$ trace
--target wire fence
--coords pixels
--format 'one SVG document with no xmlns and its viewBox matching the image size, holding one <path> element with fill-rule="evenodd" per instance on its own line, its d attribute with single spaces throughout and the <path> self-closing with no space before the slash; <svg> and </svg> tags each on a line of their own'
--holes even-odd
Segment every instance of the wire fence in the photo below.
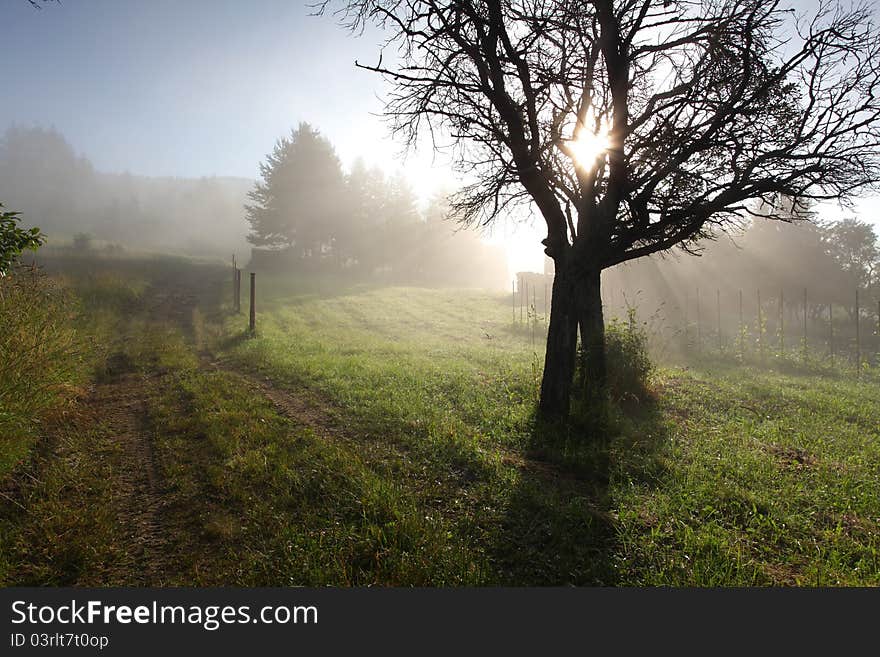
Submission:
<svg viewBox="0 0 880 657">
<path fill-rule="evenodd" d="M 761 289 L 728 291 L 695 287 L 673 300 L 643 298 L 640 292 L 618 288 L 604 289 L 602 297 L 605 321 L 630 318 L 634 314 L 647 335 L 654 354 L 665 359 L 704 357 L 731 359 L 744 363 L 769 365 L 785 363 L 853 372 L 857 375 L 870 368 L 880 368 L 880 299 L 871 297 L 865 290 L 852 289 L 849 303 L 833 302 L 811 298 L 808 288 L 771 290 Z M 513 282 L 511 289 L 512 321 L 528 327 L 530 339 L 535 342 L 537 332 L 542 340 L 549 320 L 552 296 L 551 282 L 536 275 L 532 278 L 520 277 Z"/>
</svg>

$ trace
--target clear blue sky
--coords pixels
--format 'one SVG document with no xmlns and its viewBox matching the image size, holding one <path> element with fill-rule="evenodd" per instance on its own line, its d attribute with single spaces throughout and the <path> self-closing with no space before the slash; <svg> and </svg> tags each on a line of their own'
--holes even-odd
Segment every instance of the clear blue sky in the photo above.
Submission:
<svg viewBox="0 0 880 657">
<path fill-rule="evenodd" d="M 382 165 L 393 165 L 397 148 L 387 142 L 383 123 L 369 114 L 382 108 L 376 97 L 383 87 L 377 76 L 354 68 L 354 60 L 375 61 L 381 36 L 375 31 L 357 39 L 336 25 L 332 17 L 314 17 L 306 4 L 288 0 L 67 0 L 35 10 L 24 0 L 1 0 L 0 76 L 4 99 L 0 107 L 0 131 L 14 121 L 57 127 L 80 153 L 87 155 L 100 170 L 179 176 L 225 175 L 256 176 L 258 162 L 270 151 L 275 140 L 303 119 L 312 122 L 331 138 L 346 163 L 360 152 Z"/>
</svg>

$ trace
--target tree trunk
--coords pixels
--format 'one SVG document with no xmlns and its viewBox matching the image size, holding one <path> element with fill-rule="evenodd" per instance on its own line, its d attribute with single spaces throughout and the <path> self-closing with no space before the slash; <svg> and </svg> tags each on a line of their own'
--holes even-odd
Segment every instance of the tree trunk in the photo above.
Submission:
<svg viewBox="0 0 880 657">
<path fill-rule="evenodd" d="M 601 272 L 591 272 L 584 279 L 578 290 L 578 316 L 583 352 L 583 359 L 579 382 L 586 398 L 591 402 L 601 401 L 606 389 L 607 377 L 607 369 L 605 345 L 605 329 L 601 295 Z"/>
<path fill-rule="evenodd" d="M 553 284 L 551 311 L 539 408 L 541 415 L 546 419 L 564 419 L 568 416 L 577 360 L 577 340 L 579 328 L 584 349 L 583 367 L 579 384 L 589 399 L 599 399 L 604 392 L 606 383 L 605 333 L 600 290 L 600 272 L 592 272 L 577 277 L 570 272 L 557 271 Z"/>
<path fill-rule="evenodd" d="M 578 321 L 575 299 L 575 281 L 568 273 L 557 268 L 552 287 L 550 321 L 548 329 L 544 368 L 539 406 L 540 414 L 546 419 L 563 419 L 568 416 L 573 379 L 575 371 Z"/>
</svg>

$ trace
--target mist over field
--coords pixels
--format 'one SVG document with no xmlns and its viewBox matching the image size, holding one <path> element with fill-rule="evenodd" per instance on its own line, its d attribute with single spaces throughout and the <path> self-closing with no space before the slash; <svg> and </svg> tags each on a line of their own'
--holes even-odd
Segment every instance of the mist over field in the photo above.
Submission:
<svg viewBox="0 0 880 657">
<path fill-rule="evenodd" d="M 877 586 L 880 580 L 880 44 L 876 10 L 864 5 L 746 1 L 413 3 L 151 2 L 9 0 L 0 7 L 0 69 L 6 101 L 0 107 L 0 585 L 109 587 L 594 586 Z"/>
</svg>

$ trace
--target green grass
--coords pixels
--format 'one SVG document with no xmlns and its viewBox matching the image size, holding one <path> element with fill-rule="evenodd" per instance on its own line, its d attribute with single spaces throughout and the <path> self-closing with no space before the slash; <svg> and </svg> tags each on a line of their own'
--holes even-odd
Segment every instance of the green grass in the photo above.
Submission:
<svg viewBox="0 0 880 657">
<path fill-rule="evenodd" d="M 129 278 L 105 272 L 98 276 L 83 276 L 75 287 L 67 277 L 50 276 L 23 268 L 8 277 L 0 279 L 0 423 L 0 479 L 27 461 L 38 445 L 40 436 L 46 433 L 43 425 L 70 410 L 88 382 L 92 371 L 104 358 L 103 348 L 120 314 L 136 302 L 140 286 Z"/>
<path fill-rule="evenodd" d="M 159 553 L 134 564 L 129 548 L 131 494 L 121 494 L 126 458 L 106 421 L 90 412 L 54 420 L 54 442 L 28 471 L 19 463 L 12 498 L 0 517 L 0 578 L 6 584 L 343 585 L 880 585 L 880 389 L 876 377 L 850 378 L 805 371 L 774 371 L 717 361 L 655 370 L 647 394 L 611 406 L 608 437 L 598 441 L 577 428 L 544 426 L 533 419 L 543 356 L 541 327 L 513 324 L 508 296 L 469 291 L 358 287 L 260 278 L 256 336 L 246 334 L 246 321 L 220 302 L 228 271 L 175 261 L 173 267 L 132 263 L 68 277 L 88 320 L 77 328 L 92 342 L 90 376 L 100 386 L 135 379 L 143 411 L 139 423 L 150 445 L 162 499 Z M 184 313 L 167 306 L 168 289 L 200 300 Z M 300 406 L 284 412 L 277 399 L 297 399 Z M 89 281 L 118 281 L 96 289 Z"/>
<path fill-rule="evenodd" d="M 540 348 L 532 349 L 530 332 L 512 326 L 504 297 L 433 290 L 390 289 L 357 291 L 332 298 L 267 294 L 256 338 L 236 343 L 227 358 L 293 390 L 304 388 L 323 394 L 355 430 L 406 449 L 426 470 L 466 473 L 448 484 L 446 499 L 476 498 L 468 511 L 449 505 L 443 513 L 478 531 L 470 534 L 471 549 L 487 561 L 485 580 L 500 583 L 593 583 L 701 585 L 795 584 L 877 584 L 880 580 L 877 557 L 880 516 L 880 408 L 877 382 L 777 372 L 719 364 L 686 370 L 667 368 L 656 373 L 652 398 L 616 410 L 609 439 L 599 444 L 571 431 L 557 433 L 536 427 L 533 418 Z M 229 320 L 227 331 L 240 331 L 240 320 Z"/>
</svg>

